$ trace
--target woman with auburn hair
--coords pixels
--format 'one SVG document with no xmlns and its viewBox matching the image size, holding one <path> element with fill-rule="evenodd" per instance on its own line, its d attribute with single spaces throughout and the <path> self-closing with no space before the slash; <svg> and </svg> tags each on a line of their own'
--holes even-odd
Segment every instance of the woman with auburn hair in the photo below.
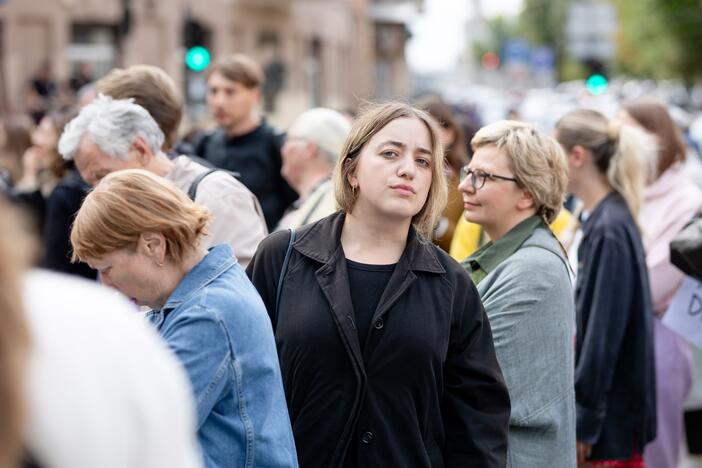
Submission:
<svg viewBox="0 0 702 468">
<path fill-rule="evenodd" d="M 577 418 L 577 456 L 582 466 L 615 466 L 625 468 L 643 468 L 643 449 L 655 437 L 656 427 L 653 316 L 643 245 L 636 220 L 640 208 L 643 184 L 646 176 L 645 166 L 653 149 L 650 137 L 638 129 L 608 119 L 600 113 L 592 110 L 580 109 L 568 113 L 556 123 L 555 136 L 566 152 L 569 172 L 569 191 L 581 200 L 586 217 L 582 227 L 583 237 L 578 249 L 578 268 L 575 294 L 576 324 L 575 386 Z"/>
<path fill-rule="evenodd" d="M 481 128 L 471 140 L 474 153 L 470 163 L 462 168 L 459 189 L 463 197 L 466 220 L 481 225 L 492 240 L 466 259 L 463 264 L 476 285 L 491 325 L 498 360 L 505 377 L 512 405 L 508 449 L 508 467 L 523 468 L 547 466 L 567 468 L 576 465 L 575 402 L 573 383 L 574 351 L 573 347 L 574 311 L 569 265 L 564 250 L 549 226 L 561 209 L 567 183 L 567 167 L 563 151 L 554 139 L 540 134 L 529 125 L 514 121 L 502 121 Z"/>
<path fill-rule="evenodd" d="M 430 241 L 435 223 L 445 204 L 446 192 L 442 147 L 436 122 L 424 112 L 400 103 L 389 103 L 371 108 L 354 123 L 335 168 L 334 181 L 340 211 L 296 231 L 279 231 L 263 241 L 247 270 L 264 301 L 273 322 L 286 392 L 301 467 L 442 467 L 447 466 L 504 467 L 510 402 L 495 354 L 489 324 L 478 295 L 464 270 Z"/>
<path fill-rule="evenodd" d="M 206 467 L 252 466 L 290 467 L 297 466 L 295 450 L 270 323 L 260 298 L 237 262 L 228 244 L 222 244 L 205 251 L 199 244 L 210 218 L 206 209 L 194 203 L 171 183 L 147 171 L 135 169 L 114 172 L 106 176 L 86 198 L 75 220 L 71 236 L 75 260 L 85 261 L 100 272 L 103 283 L 117 289 L 139 304 L 153 308 L 147 316 L 183 364 L 189 376 L 197 403 L 198 434 Z"/>
<path fill-rule="evenodd" d="M 656 366 L 657 432 L 656 439 L 646 447 L 644 457 L 647 465 L 658 468 L 677 468 L 683 435 L 683 405 L 690 391 L 692 383 L 692 358 L 690 349 L 684 339 L 662 324 L 662 319 L 673 297 L 683 282 L 684 274 L 671 263 L 669 245 L 676 235 L 702 206 L 702 194 L 684 172 L 682 164 L 686 155 L 686 145 L 663 103 L 650 100 L 640 100 L 623 104 L 620 114 L 621 119 L 641 128 L 655 137 L 658 149 L 657 158 L 652 154 L 652 162 L 657 161 L 656 168 L 643 193 L 643 203 L 639 217 L 642 228 L 653 305 L 656 316 L 655 325 L 655 358 Z"/>
</svg>

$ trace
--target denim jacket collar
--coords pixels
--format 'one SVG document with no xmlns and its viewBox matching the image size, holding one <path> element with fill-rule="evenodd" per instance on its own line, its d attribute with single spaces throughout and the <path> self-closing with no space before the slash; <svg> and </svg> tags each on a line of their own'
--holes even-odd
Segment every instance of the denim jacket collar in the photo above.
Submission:
<svg viewBox="0 0 702 468">
<path fill-rule="evenodd" d="M 209 249 L 207 255 L 189 272 L 185 276 L 171 294 L 161 310 L 166 310 L 175 308 L 187 300 L 193 295 L 237 262 L 231 248 L 228 244 L 220 244 Z"/>
</svg>

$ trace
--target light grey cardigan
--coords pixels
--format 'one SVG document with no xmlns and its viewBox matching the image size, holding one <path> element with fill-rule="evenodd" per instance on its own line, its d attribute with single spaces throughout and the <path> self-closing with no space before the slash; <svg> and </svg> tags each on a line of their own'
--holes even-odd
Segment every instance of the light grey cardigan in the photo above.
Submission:
<svg viewBox="0 0 702 468">
<path fill-rule="evenodd" d="M 545 229 L 537 228 L 515 253 L 502 262 L 481 281 L 477 287 L 491 325 L 497 357 L 509 390 L 512 408 L 509 428 L 508 467 L 521 468 L 542 467 L 567 468 L 576 466 L 576 426 L 574 392 L 574 322 L 575 308 L 568 266 L 555 237 Z"/>
</svg>

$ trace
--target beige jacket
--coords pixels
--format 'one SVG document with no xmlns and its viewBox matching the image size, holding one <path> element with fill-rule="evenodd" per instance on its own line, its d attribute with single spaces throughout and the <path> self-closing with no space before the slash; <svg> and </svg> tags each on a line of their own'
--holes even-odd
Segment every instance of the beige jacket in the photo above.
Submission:
<svg viewBox="0 0 702 468">
<path fill-rule="evenodd" d="M 240 264 L 245 269 L 254 254 L 260 242 L 268 233 L 261 208 L 255 196 L 243 184 L 226 172 L 217 171 L 204 178 L 198 186 L 195 201 L 209 209 L 213 218 L 202 244 L 207 248 L 222 243 L 230 244 Z M 185 156 L 179 156 L 173 160 L 175 166 L 165 177 L 186 193 L 198 175 L 209 169 Z"/>
<path fill-rule="evenodd" d="M 333 183 L 330 179 L 321 184 L 300 203 L 295 202 L 292 210 L 288 211 L 280 221 L 275 230 L 294 229 L 321 219 L 337 211 L 337 207 Z"/>
</svg>

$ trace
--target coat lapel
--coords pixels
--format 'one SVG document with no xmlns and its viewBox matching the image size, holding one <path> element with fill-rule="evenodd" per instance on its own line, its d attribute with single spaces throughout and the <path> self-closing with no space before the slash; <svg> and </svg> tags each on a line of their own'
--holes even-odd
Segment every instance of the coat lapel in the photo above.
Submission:
<svg viewBox="0 0 702 468">
<path fill-rule="evenodd" d="M 365 379 L 365 374 L 356 323 L 350 294 L 348 274 L 342 248 L 340 244 L 337 250 L 330 260 L 315 272 L 316 278 L 325 297 L 329 304 L 329 309 L 341 337 L 343 343 L 359 374 Z"/>
</svg>

